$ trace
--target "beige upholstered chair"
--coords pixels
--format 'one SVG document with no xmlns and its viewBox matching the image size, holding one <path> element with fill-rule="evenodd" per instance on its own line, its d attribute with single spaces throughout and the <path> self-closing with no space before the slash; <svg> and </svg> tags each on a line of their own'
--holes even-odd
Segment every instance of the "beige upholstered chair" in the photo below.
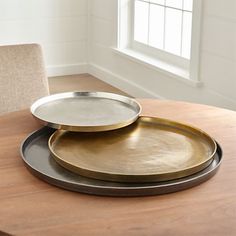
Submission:
<svg viewBox="0 0 236 236">
<path fill-rule="evenodd" d="M 36 44 L 21 44 L 23 45 L 18 45 L 0 46 L 0 115 L 9 112 L 29 108 L 32 103 L 39 98 L 45 96 L 49 94 L 48 84 L 42 53 L 41 47 Z"/>
</svg>

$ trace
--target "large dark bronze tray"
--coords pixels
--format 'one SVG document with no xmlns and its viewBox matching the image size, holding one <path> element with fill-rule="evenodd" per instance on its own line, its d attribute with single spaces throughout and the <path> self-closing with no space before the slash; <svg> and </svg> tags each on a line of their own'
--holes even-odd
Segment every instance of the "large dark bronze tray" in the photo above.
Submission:
<svg viewBox="0 0 236 236">
<path fill-rule="evenodd" d="M 32 173 L 50 184 L 66 189 L 83 193 L 110 196 L 141 196 L 162 194 L 174 192 L 186 189 L 197 185 L 207 180 L 215 174 L 221 164 L 222 156 L 222 152 L 219 144 L 217 147 L 217 153 L 210 165 L 203 170 L 187 177 L 181 178 L 175 180 L 149 183 L 122 183 L 98 180 L 85 177 L 79 175 L 71 172 L 57 164 L 55 160 L 52 157 L 48 148 L 48 140 L 49 138 L 55 130 L 47 127 L 45 127 L 28 136 L 22 144 L 21 151 L 22 158 L 28 168 Z"/>
</svg>

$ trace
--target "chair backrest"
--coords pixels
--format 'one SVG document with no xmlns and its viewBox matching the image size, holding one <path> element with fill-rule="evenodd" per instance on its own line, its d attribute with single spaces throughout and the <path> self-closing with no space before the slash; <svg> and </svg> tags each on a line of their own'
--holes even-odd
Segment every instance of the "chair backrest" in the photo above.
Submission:
<svg viewBox="0 0 236 236">
<path fill-rule="evenodd" d="M 43 58 L 41 46 L 37 44 L 22 44 L 20 45 L 16 45 L 0 46 L 0 114 L 23 109 L 29 108 L 34 101 L 41 97 L 45 96 L 49 94 L 48 83 Z"/>
</svg>

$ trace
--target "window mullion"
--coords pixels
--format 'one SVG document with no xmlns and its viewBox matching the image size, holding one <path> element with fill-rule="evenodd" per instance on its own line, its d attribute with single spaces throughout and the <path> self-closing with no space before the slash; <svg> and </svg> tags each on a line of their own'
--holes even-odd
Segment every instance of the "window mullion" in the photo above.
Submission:
<svg viewBox="0 0 236 236">
<path fill-rule="evenodd" d="M 184 0 L 182 0 L 182 12 L 181 27 L 181 38 L 180 53 L 181 57 L 183 55 L 182 51 L 183 43 L 183 25 L 184 11 Z"/>
<path fill-rule="evenodd" d="M 166 32 L 166 0 L 164 0 L 164 22 L 163 37 L 163 50 L 165 50 L 165 40 L 166 36 L 165 38 L 166 34 L 165 36 Z"/>
<path fill-rule="evenodd" d="M 148 6 L 148 31 L 147 44 L 149 45 L 150 31 L 150 7 L 151 3 L 149 1 Z"/>
</svg>

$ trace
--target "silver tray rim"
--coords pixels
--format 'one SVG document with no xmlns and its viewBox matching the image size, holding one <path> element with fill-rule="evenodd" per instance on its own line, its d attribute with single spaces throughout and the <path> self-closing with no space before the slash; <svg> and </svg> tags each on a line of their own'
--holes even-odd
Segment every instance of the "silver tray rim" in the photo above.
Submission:
<svg viewBox="0 0 236 236">
<path fill-rule="evenodd" d="M 140 103 L 133 98 L 128 97 L 123 95 L 113 93 L 96 91 L 97 92 L 77 91 L 69 92 L 59 93 L 40 98 L 31 105 L 30 111 L 34 118 L 42 124 L 55 129 L 60 129 L 77 132 L 88 132 L 107 131 L 121 128 L 129 125 L 136 121 L 141 113 L 142 109 Z M 58 123 L 52 122 L 49 120 L 40 118 L 36 113 L 36 110 L 41 106 L 52 101 L 59 100 L 65 98 L 73 98 L 76 97 L 91 97 L 104 98 L 121 102 L 132 107 L 136 112 L 136 114 L 128 119 L 118 123 L 103 125 L 85 125 L 87 126 L 79 125 L 75 125 Z"/>
<path fill-rule="evenodd" d="M 30 172 L 37 177 L 46 182 L 50 184 L 58 187 L 64 189 L 76 192 L 101 196 L 126 197 L 148 196 L 164 194 L 180 191 L 191 188 L 200 184 L 206 181 L 215 175 L 219 168 L 222 162 L 223 151 L 220 146 L 217 142 L 217 154 L 213 161 L 209 166 L 195 174 L 185 177 L 174 180 L 152 183 L 137 184 L 127 183 L 119 183 L 97 180 L 84 177 L 83 178 L 88 180 L 91 184 L 78 182 L 74 183 L 70 181 L 66 180 L 61 180 L 52 176 L 47 173 L 43 173 L 27 162 L 24 153 L 26 149 L 34 139 L 39 137 L 43 135 L 48 135 L 47 140 L 55 130 L 47 127 L 44 127 L 40 129 L 33 132 L 26 137 L 21 144 L 20 151 L 21 157 L 25 165 Z M 69 174 L 74 174 L 67 170 L 62 167 L 59 167 Z M 100 184 L 98 184 L 103 182 L 109 184 L 105 186 Z M 120 186 L 114 186 L 114 184 L 120 184 Z M 58 167 L 59 165 L 53 160 Z M 49 152 L 47 145 L 45 145 Z"/>
</svg>

